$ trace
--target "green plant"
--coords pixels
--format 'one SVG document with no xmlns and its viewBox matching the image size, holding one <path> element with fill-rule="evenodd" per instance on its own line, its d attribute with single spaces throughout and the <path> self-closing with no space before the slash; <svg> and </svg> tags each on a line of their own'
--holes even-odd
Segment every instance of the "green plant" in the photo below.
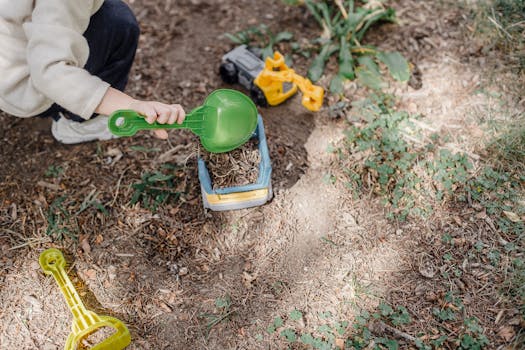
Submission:
<svg viewBox="0 0 525 350">
<path fill-rule="evenodd" d="M 105 215 L 108 215 L 108 211 L 100 202 L 96 200 L 97 194 L 96 192 L 91 192 L 82 202 L 77 209 L 78 204 L 73 201 L 67 201 L 67 196 L 62 196 L 55 199 L 51 204 L 48 209 L 46 217 L 47 224 L 46 235 L 51 236 L 58 240 L 62 240 L 66 237 L 73 239 L 77 239 L 77 234 L 79 230 L 77 219 L 79 215 L 90 208 L 93 208 L 101 212 Z"/>
<path fill-rule="evenodd" d="M 420 180 L 413 171 L 423 153 L 413 149 L 404 137 L 404 129 L 410 126 L 408 113 L 392 110 L 392 103 L 389 97 L 385 95 L 372 95 L 370 98 L 354 103 L 354 107 L 365 123 L 351 125 L 346 131 L 346 145 L 348 154 L 359 161 L 350 161 L 345 171 L 349 176 L 349 187 L 354 188 L 370 188 L 375 193 L 384 197 L 387 202 L 391 204 L 394 209 L 396 218 L 404 219 L 411 212 L 415 205 L 413 197 L 413 191 Z"/>
<path fill-rule="evenodd" d="M 525 42 L 524 38 L 525 28 L 523 21 L 525 17 L 525 1 L 521 0 L 487 0 L 479 2 L 479 8 L 474 8 L 474 13 L 477 18 L 475 22 L 477 28 L 477 32 L 482 34 L 484 38 L 489 40 L 489 44 L 485 45 L 489 48 L 495 47 L 500 50 L 505 54 L 510 62 L 510 68 L 521 70 L 525 70 L 525 58 L 522 54 L 522 51 L 525 47 Z"/>
<path fill-rule="evenodd" d="M 49 178 L 56 178 L 60 176 L 64 171 L 63 167 L 55 165 L 50 165 L 46 170 L 44 174 L 44 177 Z"/>
<path fill-rule="evenodd" d="M 478 350 L 489 344 L 489 341 L 483 333 L 483 329 L 478 325 L 478 319 L 474 317 L 464 319 L 465 332 L 461 336 L 459 340 L 459 349 L 466 350 Z"/>
<path fill-rule="evenodd" d="M 525 176 L 520 170 L 522 165 L 519 161 L 513 167 L 508 163 L 498 168 L 487 163 L 476 170 L 465 153 L 455 153 L 439 146 L 440 138 L 436 135 L 432 135 L 425 145 L 420 139 L 414 144 L 412 136 L 420 133 L 408 113 L 394 110 L 392 97 L 384 94 L 372 95 L 367 98 L 353 103 L 353 112 L 360 119 L 346 130 L 345 152 L 342 152 L 345 166 L 344 170 L 348 177 L 348 185 L 357 196 L 362 191 L 370 191 L 382 197 L 390 209 L 389 217 L 404 220 L 410 215 L 424 216 L 430 213 L 433 201 L 441 202 L 448 199 L 464 202 L 471 200 L 481 204 L 490 216 L 494 216 L 499 228 L 506 233 L 512 233 L 520 237 L 525 233 L 525 203 L 521 199 L 524 191 Z M 515 138 L 507 148 L 521 149 L 523 139 Z M 497 257 L 493 256 L 491 260 L 496 261 Z"/>
<path fill-rule="evenodd" d="M 395 18 L 395 11 L 390 8 L 385 8 L 380 1 L 370 1 L 362 6 L 356 6 L 355 0 L 322 1 L 307 0 L 303 1 L 284 1 L 288 4 L 304 4 L 323 31 L 320 37 L 315 40 L 317 54 L 310 66 L 308 76 L 314 83 L 322 76 L 327 61 L 332 54 L 338 53 L 338 73 L 331 79 L 330 90 L 335 93 L 341 92 L 344 80 L 348 79 L 352 80 L 356 78 L 363 84 L 373 89 L 381 89 L 384 85 L 381 78 L 380 70 L 376 62 L 382 62 L 389 70 L 393 78 L 399 81 L 408 81 L 410 75 L 409 66 L 407 62 L 399 52 L 382 52 L 371 46 L 363 46 L 361 42 L 369 29 L 375 24 L 382 21 L 393 22 Z"/>
<path fill-rule="evenodd" d="M 166 203 L 173 200 L 177 200 L 183 192 L 177 186 L 177 179 L 175 174 L 165 174 L 159 170 L 152 173 L 148 171 L 141 176 L 141 181 L 132 185 L 134 192 L 131 199 L 131 205 L 141 202 L 144 207 L 153 211 L 156 211 L 159 205 Z M 178 168 L 168 166 L 167 168 L 171 171 Z"/>
<path fill-rule="evenodd" d="M 274 51 L 273 47 L 277 44 L 284 41 L 289 41 L 293 38 L 293 34 L 287 31 L 283 31 L 273 34 L 267 26 L 261 23 L 260 25 L 251 27 L 245 30 L 240 31 L 233 34 L 229 33 L 225 33 L 224 36 L 231 40 L 234 44 L 244 44 L 248 45 L 255 40 L 262 48 L 262 55 L 263 59 L 273 56 Z"/>
<path fill-rule="evenodd" d="M 495 216 L 498 228 L 505 233 L 512 233 L 521 238 L 525 233 L 525 225 L 521 217 L 525 216 L 525 205 L 521 198 L 524 191 L 525 175 L 519 172 L 499 171 L 490 166 L 485 166 L 480 172 L 478 176 L 469 180 L 466 185 L 466 191 L 469 196 L 484 207 L 489 215 Z"/>
<path fill-rule="evenodd" d="M 206 326 L 206 336 L 208 336 L 212 328 L 218 324 L 224 321 L 229 320 L 229 317 L 235 312 L 231 308 L 232 301 L 230 295 L 225 295 L 224 297 L 220 297 L 216 298 L 214 303 L 216 311 L 215 313 L 203 313 L 199 317 L 207 319 Z"/>
<path fill-rule="evenodd" d="M 61 240 L 66 236 L 73 238 L 77 238 L 76 237 L 69 228 L 68 226 L 71 216 L 70 212 L 63 206 L 64 201 L 68 198 L 65 195 L 54 200 L 49 207 L 46 217 L 47 222 L 46 235 L 55 237 L 56 239 Z"/>
</svg>

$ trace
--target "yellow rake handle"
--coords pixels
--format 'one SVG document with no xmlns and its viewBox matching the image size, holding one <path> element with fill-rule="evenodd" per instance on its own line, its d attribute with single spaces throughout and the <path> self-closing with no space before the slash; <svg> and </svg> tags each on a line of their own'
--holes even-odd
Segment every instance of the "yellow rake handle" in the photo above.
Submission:
<svg viewBox="0 0 525 350">
<path fill-rule="evenodd" d="M 42 252 L 39 258 L 40 265 L 45 274 L 53 276 L 59 286 L 73 317 L 72 331 L 69 336 L 66 343 L 65 350 L 72 350 L 76 349 L 81 340 L 103 327 L 109 327 L 114 330 L 113 334 L 91 348 L 93 350 L 117 350 L 124 349 L 131 341 L 131 336 L 126 326 L 120 321 L 112 317 L 104 316 L 100 316 L 93 312 L 86 309 L 65 270 L 66 262 L 62 252 L 57 249 L 51 248 Z"/>
</svg>

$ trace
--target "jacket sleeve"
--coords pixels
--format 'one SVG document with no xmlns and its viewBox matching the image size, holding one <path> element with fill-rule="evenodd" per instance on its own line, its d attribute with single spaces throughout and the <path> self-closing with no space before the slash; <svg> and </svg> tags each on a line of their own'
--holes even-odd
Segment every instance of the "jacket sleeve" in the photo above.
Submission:
<svg viewBox="0 0 525 350">
<path fill-rule="evenodd" d="M 28 39 L 27 58 L 32 83 L 36 89 L 59 105 L 85 119 L 89 119 L 101 101 L 108 88 L 109 84 L 92 75 L 83 68 L 89 56 L 89 46 L 83 34 L 87 28 L 92 13 L 96 10 L 95 6 L 100 6 L 100 1 L 90 0 L 36 0 L 31 20 L 24 25 L 24 30 Z"/>
</svg>

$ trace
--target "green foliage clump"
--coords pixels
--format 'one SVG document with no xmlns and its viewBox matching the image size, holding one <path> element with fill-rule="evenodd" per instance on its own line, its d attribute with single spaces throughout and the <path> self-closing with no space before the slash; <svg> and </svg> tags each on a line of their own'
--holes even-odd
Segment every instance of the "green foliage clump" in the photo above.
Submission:
<svg viewBox="0 0 525 350">
<path fill-rule="evenodd" d="M 139 202 L 146 208 L 155 212 L 159 206 L 159 205 L 178 200 L 184 192 L 178 185 L 178 180 L 173 170 L 178 168 L 177 167 L 165 166 L 170 172 L 168 175 L 159 170 L 154 172 L 147 172 L 143 174 L 140 181 L 132 185 L 134 192 L 131 199 L 131 205 L 135 204 Z"/>
<path fill-rule="evenodd" d="M 320 79 L 325 69 L 326 63 L 331 56 L 337 53 L 338 57 L 338 72 L 331 81 L 330 86 L 331 92 L 338 93 L 342 92 L 344 80 L 348 79 L 352 80 L 356 78 L 364 85 L 379 91 L 384 85 L 377 62 L 382 62 L 389 70 L 393 78 L 399 81 L 408 81 L 410 74 L 408 62 L 399 52 L 379 52 L 375 47 L 362 45 L 362 40 L 369 29 L 375 24 L 381 22 L 395 22 L 395 11 L 391 8 L 385 8 L 380 1 L 370 1 L 361 6 L 356 6 L 355 0 L 323 1 L 306 0 L 304 1 L 284 1 L 287 3 L 304 4 L 323 31 L 321 35 L 313 41 L 317 54 L 313 60 L 308 71 L 308 77 L 314 82 Z"/>
<path fill-rule="evenodd" d="M 97 194 L 94 190 L 80 203 L 70 200 L 69 201 L 67 196 L 61 196 L 53 200 L 47 211 L 46 216 L 47 225 L 46 230 L 46 235 L 50 236 L 57 240 L 62 240 L 67 237 L 71 239 L 76 240 L 80 231 L 78 220 L 78 216 L 89 209 L 93 209 L 105 215 L 109 214 L 105 206 L 97 200 Z"/>
<path fill-rule="evenodd" d="M 435 309 L 434 318 L 438 325 L 438 329 L 433 326 L 428 331 L 434 335 L 436 330 L 439 330 L 439 337 L 422 337 L 423 333 L 415 336 L 403 332 L 404 327 L 412 325 L 413 321 L 408 310 L 403 306 L 399 305 L 394 307 L 385 302 L 381 302 L 373 313 L 363 310 L 357 315 L 352 323 L 348 321 L 335 321 L 331 313 L 327 312 L 319 314 L 319 319 L 325 321 L 314 330 L 306 330 L 297 323 L 297 317 L 293 317 L 294 313 L 298 316 L 300 312 L 294 310 L 286 317 L 276 316 L 272 323 L 267 329 L 267 336 L 276 336 L 291 347 L 295 344 L 307 345 L 310 349 L 330 350 L 336 348 L 336 344 L 344 340 L 344 348 L 358 350 L 373 348 L 380 349 L 396 350 L 401 348 L 409 338 L 418 349 L 427 350 L 438 348 L 450 348 L 466 350 L 479 350 L 488 345 L 488 340 L 477 318 L 464 316 L 462 300 L 449 292 L 444 299 L 446 306 L 442 309 Z M 404 334 L 403 338 L 398 339 L 392 337 L 400 334 Z M 257 340 L 262 341 L 264 337 L 258 333 Z"/>
<path fill-rule="evenodd" d="M 256 41 L 260 44 L 262 48 L 261 55 L 264 60 L 267 57 L 272 57 L 274 52 L 273 47 L 277 44 L 284 41 L 290 41 L 293 37 L 293 33 L 286 31 L 282 31 L 275 34 L 265 24 L 261 24 L 235 33 L 225 33 L 224 36 L 236 44 L 242 44 L 249 45 L 251 42 Z"/>
<path fill-rule="evenodd" d="M 404 220 L 410 213 L 419 216 L 429 214 L 433 205 L 449 199 L 459 201 L 473 201 L 482 205 L 490 215 L 495 217 L 499 228 L 506 233 L 512 233 L 521 238 L 525 232 L 525 225 L 521 218 L 525 216 L 525 206 L 521 195 L 525 189 L 525 175 L 519 171 L 519 165 L 510 170 L 508 166 L 499 169 L 486 163 L 474 172 L 473 164 L 465 153 L 453 152 L 439 144 L 439 137 L 434 135 L 428 143 L 421 145 L 421 141 L 416 138 L 419 132 L 408 113 L 394 109 L 391 97 L 384 95 L 372 95 L 365 100 L 353 103 L 354 110 L 361 120 L 349 126 L 346 135 L 345 153 L 347 158 L 344 169 L 348 176 L 348 185 L 357 196 L 363 191 L 370 191 L 384 198 L 385 202 L 391 210 L 390 217 Z M 418 145 L 414 145 L 413 139 L 417 141 Z"/>
</svg>

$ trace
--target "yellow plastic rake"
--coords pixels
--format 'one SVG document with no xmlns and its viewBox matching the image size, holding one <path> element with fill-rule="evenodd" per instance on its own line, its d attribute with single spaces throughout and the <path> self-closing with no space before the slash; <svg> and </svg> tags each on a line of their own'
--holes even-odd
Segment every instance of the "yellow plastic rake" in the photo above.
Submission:
<svg viewBox="0 0 525 350">
<path fill-rule="evenodd" d="M 131 343 L 131 337 L 129 331 L 125 325 L 119 320 L 115 318 L 107 316 L 100 316 L 93 312 L 86 309 L 72 283 L 68 277 L 65 270 L 66 263 L 63 254 L 58 249 L 48 249 L 41 253 L 39 260 L 40 265 L 45 274 L 53 276 L 58 284 L 72 314 L 74 319 L 72 326 L 72 330 L 66 342 L 64 350 L 73 350 L 78 349 L 81 341 L 89 336 L 105 327 L 111 328 L 114 332 L 108 337 L 90 348 L 92 350 L 119 350 L 123 349 Z"/>
</svg>

